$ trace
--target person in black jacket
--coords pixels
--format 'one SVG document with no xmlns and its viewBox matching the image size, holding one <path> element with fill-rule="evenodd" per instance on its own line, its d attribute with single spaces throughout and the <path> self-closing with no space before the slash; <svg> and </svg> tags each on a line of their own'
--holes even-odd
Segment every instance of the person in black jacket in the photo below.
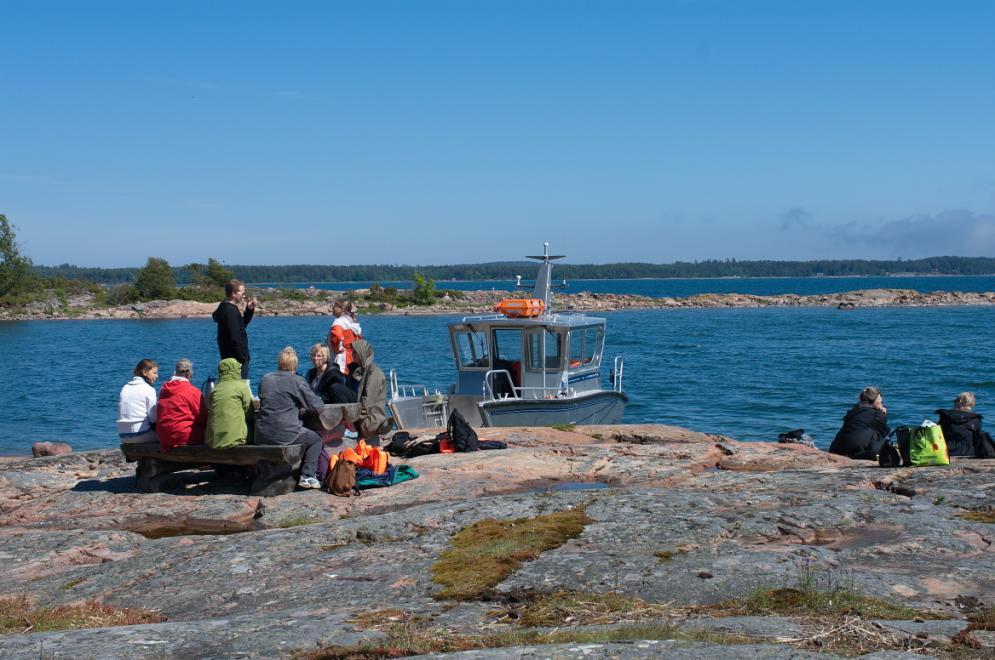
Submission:
<svg viewBox="0 0 995 660">
<path fill-rule="evenodd" d="M 858 404 L 849 410 L 843 418 L 843 425 L 836 435 L 829 449 L 830 453 L 843 455 L 853 459 L 875 460 L 889 433 L 887 414 L 879 388 L 870 385 L 861 392 Z"/>
<path fill-rule="evenodd" d="M 321 397 L 326 404 L 357 403 L 357 393 L 347 385 L 346 378 L 339 369 L 337 364 L 329 361 L 329 350 L 327 346 L 319 343 L 314 345 L 311 350 L 311 358 L 314 365 L 307 373 L 305 379 L 317 395 Z"/>
<path fill-rule="evenodd" d="M 246 328 L 252 318 L 258 301 L 254 297 L 247 302 L 244 313 L 239 310 L 238 305 L 243 299 L 245 294 L 245 286 L 239 279 L 231 279 L 225 286 L 226 299 L 222 301 L 212 315 L 213 320 L 217 323 L 217 341 L 221 359 L 234 358 L 241 364 L 241 378 L 248 379 L 250 358 Z"/>
<path fill-rule="evenodd" d="M 939 415 L 939 424 L 942 430 L 947 447 L 949 456 L 958 456 L 975 457 L 978 444 L 983 441 L 981 428 L 982 424 L 982 415 L 972 412 L 976 402 L 975 395 L 971 392 L 962 392 L 954 399 L 954 409 L 940 409 L 935 412 Z"/>
</svg>

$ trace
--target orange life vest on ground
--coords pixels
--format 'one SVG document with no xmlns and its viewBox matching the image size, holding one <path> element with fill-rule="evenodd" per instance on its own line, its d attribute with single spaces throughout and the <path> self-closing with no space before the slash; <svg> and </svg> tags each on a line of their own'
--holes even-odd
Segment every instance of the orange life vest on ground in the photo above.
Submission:
<svg viewBox="0 0 995 660">
<path fill-rule="evenodd" d="M 378 447 L 371 447 L 361 438 L 354 448 L 347 448 L 330 457 L 329 466 L 330 472 L 338 460 L 344 460 L 354 463 L 358 469 L 369 469 L 375 474 L 383 474 L 387 470 L 389 463 L 389 455 Z"/>
</svg>

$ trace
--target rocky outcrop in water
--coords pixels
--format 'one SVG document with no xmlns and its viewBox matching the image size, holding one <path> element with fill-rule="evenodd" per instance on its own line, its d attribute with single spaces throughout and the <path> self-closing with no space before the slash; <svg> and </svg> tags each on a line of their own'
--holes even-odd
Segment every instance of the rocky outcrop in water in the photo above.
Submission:
<svg viewBox="0 0 995 660">
<path fill-rule="evenodd" d="M 922 293 L 912 290 L 888 289 L 870 289 L 836 294 L 802 295 L 789 294 L 762 296 L 743 294 L 701 294 L 684 298 L 655 298 L 635 295 L 582 292 L 556 295 L 556 309 L 592 312 L 649 309 L 693 308 L 800 307 L 836 307 L 842 310 L 869 307 L 981 306 L 995 304 L 995 292 L 936 292 Z M 63 319 L 131 319 L 209 318 L 218 304 L 179 300 L 157 301 L 107 308 L 94 307 L 91 296 L 79 296 L 62 305 L 56 298 L 46 303 L 35 303 L 17 312 L 0 308 L 0 320 Z M 378 313 L 396 315 L 467 314 L 490 313 L 495 303 L 514 294 L 498 291 L 466 291 L 461 298 L 443 298 L 433 305 L 400 308 L 388 303 L 373 304 Z M 331 316 L 332 301 L 343 293 L 309 289 L 305 300 L 289 299 L 268 300 L 257 307 L 256 316 Z M 368 291 L 360 290 L 356 294 L 365 295 Z"/>
<path fill-rule="evenodd" d="M 165 622 L 112 628 L 0 636 L 0 655 L 7 657 L 280 657 L 326 645 L 352 646 L 385 642 L 384 627 L 369 622 L 409 616 L 454 636 L 522 629 L 506 614 L 531 594 L 564 591 L 621 596 L 673 609 L 663 623 L 682 631 L 703 630 L 741 635 L 748 646 L 724 646 L 713 641 L 636 641 L 468 651 L 466 657 L 744 657 L 817 657 L 824 622 L 811 617 L 717 616 L 706 609 L 766 586 L 791 586 L 806 578 L 835 581 L 867 595 L 934 614 L 921 620 L 867 620 L 850 616 L 836 630 L 873 631 L 884 649 L 923 649 L 930 653 L 993 653 L 995 632 L 972 630 L 970 647 L 953 641 L 968 625 L 967 616 L 995 604 L 995 554 L 991 518 L 995 493 L 995 461 L 960 460 L 945 468 L 887 470 L 799 445 L 748 443 L 655 424 L 574 429 L 483 429 L 480 437 L 507 441 L 509 450 L 419 457 L 406 461 L 421 474 L 419 479 L 347 499 L 309 490 L 269 499 L 247 497 L 245 483 L 209 481 L 210 472 L 190 472 L 185 486 L 171 493 L 135 493 L 133 470 L 116 449 L 6 462 L 0 475 L 0 595 L 27 594 L 38 604 L 59 605 L 95 599 L 113 606 L 153 609 L 168 618 Z M 533 558 L 497 585 L 488 602 L 437 600 L 430 569 L 458 530 L 484 518 L 509 520 L 577 507 L 584 506 L 590 520 L 579 537 Z M 582 618 L 560 622 L 557 631 L 590 630 Z"/>
</svg>

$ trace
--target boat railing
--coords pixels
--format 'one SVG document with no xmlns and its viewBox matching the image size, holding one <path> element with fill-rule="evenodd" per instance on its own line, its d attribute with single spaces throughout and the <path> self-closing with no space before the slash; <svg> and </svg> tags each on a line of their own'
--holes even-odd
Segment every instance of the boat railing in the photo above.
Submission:
<svg viewBox="0 0 995 660">
<path fill-rule="evenodd" d="M 506 370 L 490 370 L 485 375 L 482 388 L 484 401 L 491 401 L 505 399 L 521 399 L 540 400 L 548 398 L 559 398 L 566 394 L 561 386 L 553 387 L 523 387 L 515 386 L 511 373 Z M 496 377 L 502 377 L 507 380 L 508 388 L 514 393 L 510 395 L 497 396 L 494 385 Z"/>
<path fill-rule="evenodd" d="M 389 373 L 390 399 L 395 400 L 406 397 L 428 396 L 430 394 L 427 386 L 422 384 L 398 382 L 397 369 L 391 369 Z"/>
<path fill-rule="evenodd" d="M 623 393 L 622 380 L 623 382 L 624 364 L 623 356 L 616 356 L 614 359 L 614 367 L 612 371 L 612 384 L 613 390 L 619 393 Z"/>
</svg>

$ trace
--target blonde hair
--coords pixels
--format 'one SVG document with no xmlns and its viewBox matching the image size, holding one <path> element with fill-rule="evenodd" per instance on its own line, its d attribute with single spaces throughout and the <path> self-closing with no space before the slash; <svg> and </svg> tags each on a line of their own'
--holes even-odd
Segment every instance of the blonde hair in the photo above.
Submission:
<svg viewBox="0 0 995 660">
<path fill-rule="evenodd" d="M 975 395 L 971 392 L 967 391 L 959 394 L 954 401 L 955 408 L 958 409 L 971 411 L 976 403 Z"/>
<path fill-rule="evenodd" d="M 294 348 L 288 346 L 281 350 L 278 356 L 278 370 L 285 371 L 296 372 L 298 365 L 298 358 Z"/>
<path fill-rule="evenodd" d="M 323 343 L 317 343 L 311 347 L 310 352 L 310 356 L 313 358 L 316 354 L 321 353 L 324 355 L 326 362 L 330 360 L 330 352 L 328 346 Z"/>
</svg>

